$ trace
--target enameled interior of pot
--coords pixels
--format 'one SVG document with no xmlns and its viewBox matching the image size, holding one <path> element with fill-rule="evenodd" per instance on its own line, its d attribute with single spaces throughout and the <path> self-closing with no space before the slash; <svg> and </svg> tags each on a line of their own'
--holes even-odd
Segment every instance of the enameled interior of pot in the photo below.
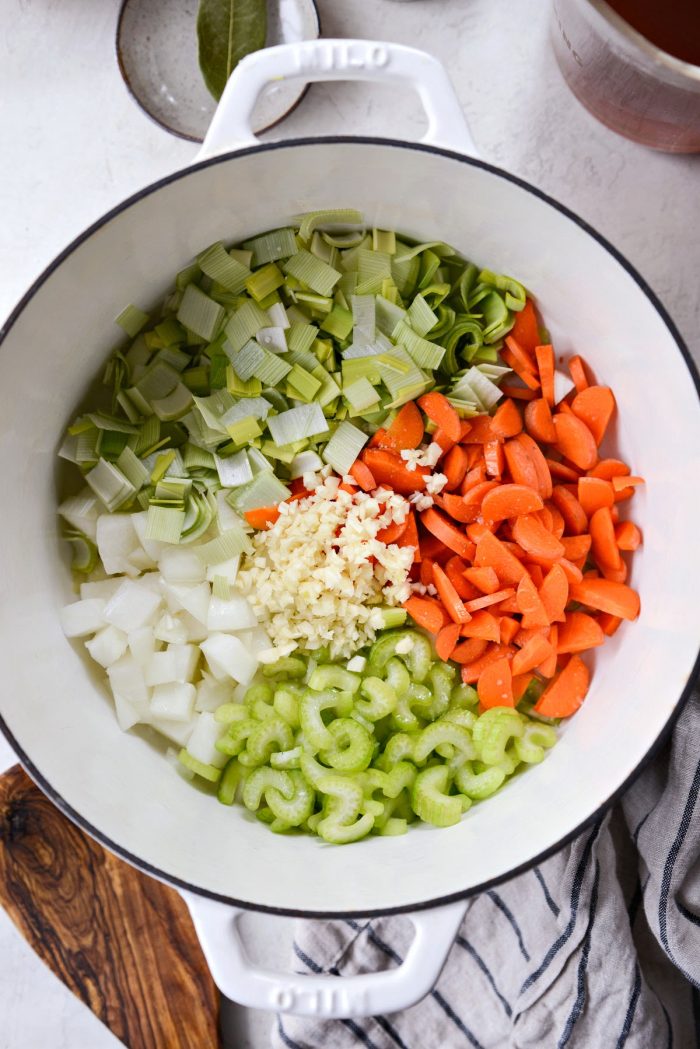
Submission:
<svg viewBox="0 0 700 1049">
<path fill-rule="evenodd" d="M 439 899 L 501 876 L 558 842 L 606 801 L 635 768 L 662 730 L 685 687 L 696 656 L 700 625 L 694 583 L 700 576 L 697 478 L 700 443 L 700 412 L 691 376 L 669 331 L 632 276 L 589 233 L 536 195 L 498 175 L 449 157 L 398 145 L 356 142 L 291 145 L 228 159 L 182 177 L 135 202 L 77 247 L 41 286 L 13 326 L 2 348 L 0 457 L 4 495 L 0 534 L 0 641 L 3 669 L 0 714 L 19 745 L 48 784 L 104 838 L 171 878 L 250 905 L 323 912 L 384 910 Z M 590 696 L 546 761 L 467 814 L 459 825 L 442 831 L 423 826 L 397 838 L 371 838 L 341 849 L 304 836 L 274 836 L 241 808 L 227 809 L 180 778 L 145 735 L 121 734 L 98 674 L 61 634 L 56 612 L 70 596 L 70 577 L 56 532 L 57 448 L 61 434 L 116 339 L 112 319 L 129 301 L 148 307 L 165 291 L 171 278 L 198 250 L 218 239 L 237 241 L 314 208 L 359 207 L 370 223 L 423 239 L 445 239 L 478 263 L 518 277 L 535 293 L 559 355 L 579 351 L 616 393 L 619 409 L 615 438 L 617 450 L 649 483 L 635 498 L 634 516 L 644 532 L 644 547 L 635 555 L 631 581 L 643 597 L 640 621 L 624 627 L 597 654 Z"/>
</svg>

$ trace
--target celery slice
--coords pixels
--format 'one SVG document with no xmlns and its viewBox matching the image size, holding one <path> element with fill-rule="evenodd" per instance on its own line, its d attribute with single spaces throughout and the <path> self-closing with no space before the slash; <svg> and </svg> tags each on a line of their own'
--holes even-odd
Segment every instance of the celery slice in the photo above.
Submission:
<svg viewBox="0 0 700 1049">
<path fill-rule="evenodd" d="M 328 425 L 320 405 L 315 403 L 307 405 L 302 405 L 268 418 L 268 428 L 275 444 L 279 447 L 328 431 Z"/>
<path fill-rule="evenodd" d="M 341 277 L 341 273 L 320 260 L 303 248 L 288 259 L 283 265 L 284 272 L 307 284 L 311 289 L 321 295 L 329 296 Z"/>
<path fill-rule="evenodd" d="M 255 336 L 257 342 L 267 350 L 273 353 L 286 353 L 288 349 L 287 341 L 283 328 L 278 326 L 271 326 L 269 327 L 260 329 Z"/>
<path fill-rule="evenodd" d="M 295 230 L 287 228 L 283 228 L 269 232 L 243 242 L 243 249 L 252 252 L 252 263 L 255 268 L 267 263 L 289 257 L 298 251 Z"/>
<path fill-rule="evenodd" d="M 347 421 L 342 421 L 333 434 L 323 450 L 322 457 L 328 463 L 342 476 L 348 473 L 350 468 L 357 458 L 360 452 L 369 439 L 368 435 L 364 433 Z"/>
<path fill-rule="evenodd" d="M 295 364 L 287 376 L 287 383 L 295 390 L 297 395 L 307 402 L 313 400 L 316 394 L 320 389 L 322 384 L 320 380 L 315 377 L 299 365 Z"/>
<path fill-rule="evenodd" d="M 250 415 L 227 425 L 226 430 L 234 445 L 239 447 L 262 435 L 262 429 L 258 421 Z"/>
</svg>

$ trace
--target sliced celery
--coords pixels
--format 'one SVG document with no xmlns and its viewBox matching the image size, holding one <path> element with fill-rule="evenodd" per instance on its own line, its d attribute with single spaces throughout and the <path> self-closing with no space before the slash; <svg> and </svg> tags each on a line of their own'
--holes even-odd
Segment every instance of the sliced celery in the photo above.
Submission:
<svg viewBox="0 0 700 1049">
<path fill-rule="evenodd" d="M 360 225 L 364 222 L 362 213 L 354 209 L 326 209 L 308 213 L 301 217 L 299 229 L 299 237 L 307 243 L 311 238 L 313 232 L 320 226 L 335 226 Z"/>
<path fill-rule="evenodd" d="M 405 349 L 418 367 L 431 370 L 437 370 L 440 365 L 445 354 L 444 348 L 421 337 L 403 321 L 399 321 L 395 335 L 397 340 Z"/>
<path fill-rule="evenodd" d="M 377 229 L 375 227 L 372 231 L 372 247 L 374 251 L 381 252 L 391 255 L 396 254 L 396 235 L 394 231 Z"/>
<path fill-rule="evenodd" d="M 116 462 L 116 465 L 136 491 L 143 487 L 149 480 L 149 473 L 141 461 L 134 453 L 131 448 L 125 447 Z"/>
<path fill-rule="evenodd" d="M 262 429 L 257 419 L 250 415 L 231 423 L 226 426 L 226 430 L 233 444 L 237 446 L 241 446 L 249 442 L 262 434 Z"/>
<path fill-rule="evenodd" d="M 320 380 L 315 377 L 299 365 L 295 364 L 287 376 L 287 383 L 295 390 L 295 395 L 308 402 L 314 399 L 315 395 L 320 389 L 322 384 Z"/>
</svg>

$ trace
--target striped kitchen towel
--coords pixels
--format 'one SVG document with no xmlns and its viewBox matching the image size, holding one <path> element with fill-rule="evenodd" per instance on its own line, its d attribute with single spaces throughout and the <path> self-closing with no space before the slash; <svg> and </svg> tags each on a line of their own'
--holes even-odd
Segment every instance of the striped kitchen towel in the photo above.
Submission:
<svg viewBox="0 0 700 1049">
<path fill-rule="evenodd" d="M 695 694 L 687 704 L 669 742 L 614 809 L 551 858 L 518 877 L 473 898 L 437 986 L 424 1000 L 401 1014 L 331 1021 L 286 1016 L 277 1018 L 272 1042 L 277 1049 L 535 1049 L 700 1049 L 700 713 L 700 698 Z M 410 921 L 400 916 L 362 921 L 298 921 L 294 946 L 296 970 L 346 975 L 399 965 L 412 935 Z"/>
</svg>

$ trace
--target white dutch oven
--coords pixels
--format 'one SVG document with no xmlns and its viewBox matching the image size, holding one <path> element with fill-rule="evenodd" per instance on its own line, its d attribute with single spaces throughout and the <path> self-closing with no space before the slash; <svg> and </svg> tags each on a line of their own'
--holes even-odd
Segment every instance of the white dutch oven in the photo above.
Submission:
<svg viewBox="0 0 700 1049">
<path fill-rule="evenodd" d="M 431 989 L 465 910 L 465 896 L 518 872 L 562 845 L 617 797 L 654 748 L 688 694 L 700 637 L 697 476 L 700 424 L 694 367 L 670 319 L 638 274 L 597 232 L 534 188 L 478 159 L 445 71 L 433 58 L 407 47 L 358 41 L 323 41 L 270 49 L 245 59 L 229 84 L 197 163 L 129 198 L 74 241 L 31 288 L 3 330 L 0 455 L 6 496 L 2 520 L 0 635 L 4 684 L 0 698 L 1 726 L 30 774 L 59 807 L 106 847 L 185 894 L 215 978 L 224 994 L 253 1007 L 335 1016 L 375 1014 L 407 1007 Z M 288 222 L 301 212 L 328 207 L 358 207 L 371 225 L 399 230 L 420 240 L 445 239 L 482 265 L 513 274 L 535 292 L 559 354 L 580 351 L 615 392 L 620 405 L 615 438 L 620 455 L 648 480 L 633 509 L 644 533 L 644 547 L 634 556 L 633 582 L 643 597 L 640 621 L 625 626 L 597 653 L 590 695 L 546 761 L 448 829 L 413 828 L 404 837 L 372 838 L 341 849 L 312 838 L 275 836 L 239 808 L 224 808 L 180 779 L 145 737 L 120 733 L 99 675 L 61 635 L 57 612 L 70 596 L 70 580 L 56 526 L 56 451 L 60 436 L 113 343 L 112 319 L 125 302 L 156 303 L 172 277 L 203 246 L 223 237 L 232 242 Z M 345 137 L 260 144 L 250 130 L 250 112 L 263 85 L 280 76 L 308 79 L 390 79 L 416 87 L 428 116 L 429 128 L 421 144 Z M 352 977 L 296 976 L 257 970 L 245 956 L 235 929 L 241 907 L 309 917 L 411 913 L 417 932 L 404 965 L 390 972 Z"/>
</svg>

